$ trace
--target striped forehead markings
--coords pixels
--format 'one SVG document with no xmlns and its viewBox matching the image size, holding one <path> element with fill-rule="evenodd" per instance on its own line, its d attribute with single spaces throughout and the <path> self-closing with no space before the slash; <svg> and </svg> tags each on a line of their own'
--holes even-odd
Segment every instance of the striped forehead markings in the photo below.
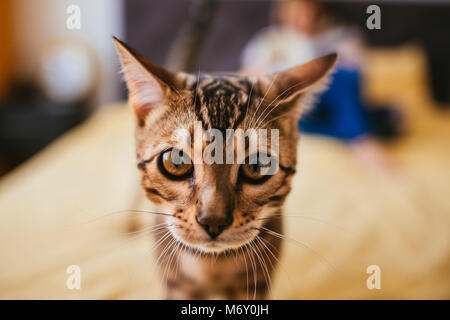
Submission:
<svg viewBox="0 0 450 320">
<path fill-rule="evenodd" d="M 232 77 L 199 77 L 199 81 L 192 86 L 196 92 L 194 101 L 197 118 L 202 122 L 205 129 L 209 129 L 213 128 L 221 130 L 234 129 L 240 124 L 245 116 L 248 105 L 249 93 L 251 89 L 251 82 L 244 78 Z"/>
</svg>

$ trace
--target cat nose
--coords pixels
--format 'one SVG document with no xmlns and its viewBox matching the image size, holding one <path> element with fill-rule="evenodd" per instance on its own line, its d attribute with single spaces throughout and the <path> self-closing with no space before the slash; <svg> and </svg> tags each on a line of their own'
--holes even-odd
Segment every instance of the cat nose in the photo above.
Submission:
<svg viewBox="0 0 450 320">
<path fill-rule="evenodd" d="M 232 214 L 225 217 L 206 216 L 198 215 L 197 214 L 196 219 L 200 226 L 202 226 L 211 238 L 212 239 L 214 239 L 222 233 L 226 228 L 232 224 L 233 220 Z"/>
</svg>

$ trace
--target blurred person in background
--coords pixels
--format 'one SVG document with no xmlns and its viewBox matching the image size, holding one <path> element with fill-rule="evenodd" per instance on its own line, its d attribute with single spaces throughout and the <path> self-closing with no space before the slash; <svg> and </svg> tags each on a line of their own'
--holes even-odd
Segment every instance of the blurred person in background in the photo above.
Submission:
<svg viewBox="0 0 450 320">
<path fill-rule="evenodd" d="M 264 29 L 251 39 L 244 50 L 242 57 L 242 69 L 251 74 L 256 74 L 279 71 L 308 61 L 320 56 L 334 52 L 338 53 L 339 58 L 335 70 L 330 79 L 328 87 L 318 98 L 315 106 L 303 116 L 299 123 L 300 132 L 325 135 L 350 143 L 357 156 L 373 167 L 384 169 L 389 167 L 389 161 L 382 148 L 373 135 L 369 112 L 361 97 L 361 72 L 364 61 L 364 45 L 361 37 L 357 30 L 339 23 L 337 19 L 331 14 L 326 5 L 314 0 L 285 0 L 276 2 L 273 12 L 275 24 Z M 398 116 L 392 110 L 384 109 L 390 121 L 381 120 L 387 124 L 398 126 Z"/>
</svg>

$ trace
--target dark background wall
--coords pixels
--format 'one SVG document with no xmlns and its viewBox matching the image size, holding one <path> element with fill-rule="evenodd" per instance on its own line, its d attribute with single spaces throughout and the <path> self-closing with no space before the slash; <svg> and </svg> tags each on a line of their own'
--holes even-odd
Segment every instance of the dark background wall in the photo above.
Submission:
<svg viewBox="0 0 450 320">
<path fill-rule="evenodd" d="M 344 21 L 357 27 L 365 34 L 368 44 L 372 46 L 394 46 L 413 41 L 419 43 L 425 48 L 429 61 L 433 90 L 436 100 L 443 102 L 450 102 L 450 43 L 448 39 L 450 32 L 450 5 L 442 2 L 424 1 L 385 1 L 378 3 L 382 12 L 382 30 L 368 30 L 365 26 L 367 17 L 366 8 L 371 3 L 362 1 L 337 1 L 328 0 L 332 12 Z M 259 30 L 270 23 L 270 11 L 273 1 L 265 0 L 219 0 L 219 7 L 201 54 L 199 69 L 203 71 L 227 71 L 239 69 L 240 54 L 247 41 Z M 172 42 L 188 16 L 192 0 L 153 0 L 149 1 L 126 0 L 126 32 L 127 42 L 154 62 L 163 65 Z"/>
<path fill-rule="evenodd" d="M 260 29 L 268 24 L 271 1 L 253 1 L 225 0 L 220 3 L 203 49 L 200 61 L 200 69 L 204 71 L 233 70 L 237 69 L 239 65 L 239 56 L 247 41 Z M 126 32 L 127 42 L 157 64 L 164 64 L 171 44 L 188 16 L 191 0 L 154 0 L 145 2 L 138 0 L 128 0 L 126 4 Z"/>
</svg>

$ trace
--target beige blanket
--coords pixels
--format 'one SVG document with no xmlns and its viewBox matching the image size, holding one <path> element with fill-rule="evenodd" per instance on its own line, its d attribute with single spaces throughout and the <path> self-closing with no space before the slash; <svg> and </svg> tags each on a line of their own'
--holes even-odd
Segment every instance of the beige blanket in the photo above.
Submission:
<svg viewBox="0 0 450 320">
<path fill-rule="evenodd" d="M 275 276 L 272 297 L 276 299 L 419 298 L 450 298 L 450 261 L 449 246 L 450 210 L 450 122 L 447 114 L 433 112 L 426 89 L 423 58 L 414 50 L 409 49 L 398 52 L 378 52 L 372 55 L 368 75 L 368 95 L 375 99 L 401 102 L 409 112 L 408 136 L 388 149 L 395 165 L 391 173 L 382 173 L 369 169 L 356 159 L 348 147 L 334 140 L 318 137 L 304 136 L 300 139 L 298 172 L 285 211 L 286 236 L 296 241 L 285 241 L 280 265 Z M 42 152 L 0 181 L 0 298 L 53 299 L 95 299 L 164 298 L 151 249 L 152 237 L 145 233 L 128 234 L 126 226 L 131 216 L 137 219 L 140 228 L 150 225 L 152 217 L 146 214 L 134 215 L 121 210 L 149 208 L 149 203 L 139 200 L 138 174 L 135 168 L 132 115 L 122 104 L 103 108 L 87 122 L 59 139 Z M 369 276 L 366 271 L 369 265 L 378 265 L 381 271 L 381 288 L 369 290 L 365 282 Z M 66 271 L 70 265 L 79 265 L 81 272 L 81 289 L 69 290 L 66 285 L 69 275 Z"/>
</svg>

